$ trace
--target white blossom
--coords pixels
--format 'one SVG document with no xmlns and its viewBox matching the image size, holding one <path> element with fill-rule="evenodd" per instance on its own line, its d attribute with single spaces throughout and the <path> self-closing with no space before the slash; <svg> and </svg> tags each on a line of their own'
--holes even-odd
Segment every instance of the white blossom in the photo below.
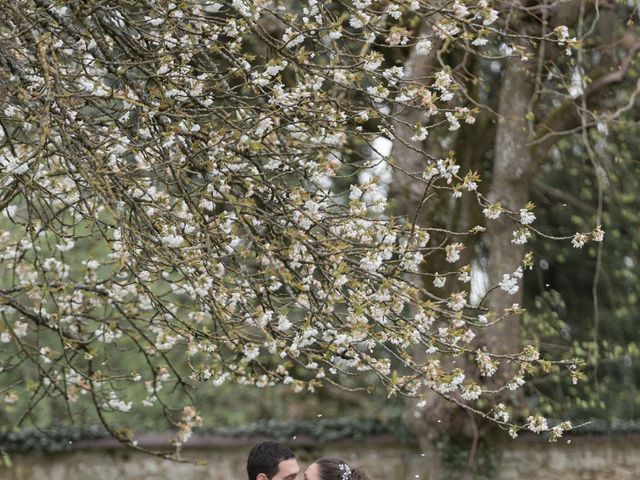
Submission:
<svg viewBox="0 0 640 480">
<path fill-rule="evenodd" d="M 486 11 L 483 16 L 483 18 L 484 16 L 483 25 L 487 26 L 493 24 L 498 18 L 498 12 L 494 9 L 486 9 Z"/>
<path fill-rule="evenodd" d="M 535 214 L 529 210 L 527 209 L 520 209 L 520 220 L 523 225 L 528 225 L 532 223 L 536 218 Z"/>
<path fill-rule="evenodd" d="M 603 241 L 605 232 L 600 228 L 602 227 L 598 225 L 593 231 L 591 235 L 592 240 L 598 242 L 599 242 Z"/>
<path fill-rule="evenodd" d="M 177 234 L 170 234 L 160 237 L 161 242 L 166 245 L 172 247 L 178 247 L 184 242 L 184 238 L 181 235 Z"/>
<path fill-rule="evenodd" d="M 28 329 L 28 325 L 26 322 L 16 321 L 13 327 L 13 330 L 16 337 L 21 338 L 26 336 L 27 334 Z"/>
<path fill-rule="evenodd" d="M 278 323 L 276 328 L 280 331 L 285 332 L 290 330 L 293 325 L 291 321 L 285 316 L 280 316 L 278 320 Z"/>
<path fill-rule="evenodd" d="M 430 52 L 432 48 L 432 43 L 430 40 L 426 39 L 422 39 L 418 41 L 418 42 L 415 46 L 416 53 L 419 55 L 428 55 Z"/>
<path fill-rule="evenodd" d="M 527 419 L 528 425 L 527 423 L 527 428 L 531 431 L 535 433 L 539 433 L 545 431 L 549 429 L 547 421 L 545 418 L 539 415 L 529 416 Z"/>
<path fill-rule="evenodd" d="M 496 203 L 497 204 L 492 204 L 487 207 L 486 206 L 483 210 L 483 214 L 489 219 L 498 219 L 500 216 L 502 212 L 502 208 L 500 204 Z"/>
<path fill-rule="evenodd" d="M 456 263 L 460 258 L 460 254 L 464 247 L 463 243 L 453 243 L 445 246 L 446 257 L 446 261 L 450 263 Z"/>
<path fill-rule="evenodd" d="M 573 247 L 576 248 L 582 248 L 587 241 L 589 240 L 589 236 L 587 234 L 577 233 L 573 236 L 573 237 L 571 242 Z"/>
<path fill-rule="evenodd" d="M 469 384 L 471 385 L 466 385 L 462 388 L 461 397 L 466 401 L 470 401 L 477 400 L 481 395 L 482 391 L 480 387 L 476 384 Z"/>
</svg>

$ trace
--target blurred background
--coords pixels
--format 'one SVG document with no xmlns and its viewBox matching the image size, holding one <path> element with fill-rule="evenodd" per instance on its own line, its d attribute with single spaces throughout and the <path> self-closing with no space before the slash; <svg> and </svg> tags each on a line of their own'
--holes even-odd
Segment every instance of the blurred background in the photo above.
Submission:
<svg viewBox="0 0 640 480">
<path fill-rule="evenodd" d="M 527 383 L 523 414 L 536 411 L 553 420 L 568 419 L 582 427 L 551 446 L 544 436 L 525 434 L 513 441 L 506 436 L 480 441 L 465 429 L 453 426 L 460 420 L 477 429 L 474 419 L 455 420 L 436 409 L 418 412 L 414 401 L 389 395 L 368 376 L 351 380 L 352 392 L 329 385 L 314 392 L 293 393 L 287 386 L 258 388 L 227 383 L 193 391 L 193 401 L 205 412 L 203 425 L 183 449 L 183 458 L 195 461 L 185 465 L 127 451 L 108 439 L 92 409 L 79 410 L 70 426 L 62 399 L 37 403 L 19 431 L 0 431 L 1 464 L 0 477 L 15 480 L 42 478 L 59 479 L 198 479 L 242 478 L 247 451 L 259 439 L 271 438 L 291 444 L 303 464 L 323 455 L 339 456 L 370 471 L 371 480 L 428 478 L 434 453 L 425 451 L 422 437 L 429 437 L 435 446 L 442 478 L 478 480 L 497 478 L 594 479 L 599 478 L 640 479 L 640 199 L 640 112 L 638 98 L 640 71 L 634 59 L 620 82 L 602 94 L 596 110 L 610 114 L 593 117 L 587 145 L 580 134 L 566 134 L 554 144 L 530 185 L 530 199 L 536 204 L 536 228 L 555 236 L 570 236 L 579 231 L 590 231 L 597 220 L 600 200 L 602 226 L 606 234 L 603 248 L 593 243 L 576 250 L 567 242 L 551 242 L 539 237 L 528 242 L 536 263 L 525 273 L 523 295 L 523 340 L 537 345 L 542 353 L 558 358 L 580 357 L 586 362 L 577 385 L 558 373 Z M 633 2 L 606 2 L 601 12 L 590 11 L 587 17 L 598 21 L 592 35 L 586 39 L 583 62 L 593 71 L 614 72 L 635 47 L 637 7 Z M 474 136 L 450 138 L 446 127 L 429 135 L 451 143 L 478 170 L 483 178 L 492 179 L 495 157 L 495 122 L 488 116 L 484 129 Z M 134 431 L 141 444 L 159 447 L 170 443 L 172 426 L 156 409 L 135 409 L 128 414 L 107 418 L 124 431 Z M 473 65 L 475 77 L 482 78 L 481 100 L 495 108 L 506 67 L 500 62 L 480 59 Z M 488 271 L 486 245 L 475 246 L 475 282 L 481 286 Z M 115 369 L 136 370 L 137 352 L 125 350 L 109 360 Z M 0 410 L 0 427 L 25 409 L 25 403 L 5 401 Z M 376 155 L 366 143 L 354 141 L 345 154 L 356 161 Z M 461 214 L 459 210 L 436 205 L 444 223 Z M 568 79 L 577 65 L 559 60 L 554 67 Z M 166 403 L 182 405 L 184 391 L 166 392 Z M 128 399 L 139 404 L 146 396 L 145 390 L 131 391 Z M 395 52 L 385 62 L 401 64 L 407 60 Z M 597 153 L 598 164 L 589 161 L 589 147 Z M 10 230 L 12 224 L 3 216 L 0 228 Z M 75 250 L 95 248 L 89 240 Z M 477 137 L 486 134 L 490 139 L 484 146 Z M 343 176 L 357 183 L 357 175 Z M 463 53 L 450 51 L 451 58 Z M 550 74 L 547 87 L 555 82 Z M 252 45 L 260 53 L 261 44 Z"/>
</svg>

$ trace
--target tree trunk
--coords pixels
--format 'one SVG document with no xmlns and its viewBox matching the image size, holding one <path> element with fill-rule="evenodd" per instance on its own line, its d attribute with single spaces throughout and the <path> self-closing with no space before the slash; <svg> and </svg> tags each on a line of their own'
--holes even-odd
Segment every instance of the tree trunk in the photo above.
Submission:
<svg viewBox="0 0 640 480">
<path fill-rule="evenodd" d="M 533 72 L 517 58 L 511 58 L 506 67 L 502 81 L 499 99 L 499 116 L 495 142 L 495 156 L 493 164 L 492 180 L 488 196 L 489 201 L 493 203 L 500 202 L 504 208 L 516 212 L 527 203 L 533 171 L 533 164 L 530 150 L 527 144 L 529 138 L 527 122 L 528 104 L 535 86 Z M 502 280 L 503 274 L 511 274 L 520 266 L 525 250 L 523 246 L 512 243 L 514 225 L 503 214 L 498 220 L 487 220 L 487 245 L 489 252 L 489 285 L 496 285 Z M 517 318 L 509 317 L 503 322 L 490 329 L 484 337 L 484 342 L 508 352 L 517 352 L 520 347 L 520 323 Z M 489 298 L 489 307 L 499 315 L 514 303 L 522 304 L 522 281 L 516 295 L 511 295 L 500 289 L 496 289 Z"/>
</svg>

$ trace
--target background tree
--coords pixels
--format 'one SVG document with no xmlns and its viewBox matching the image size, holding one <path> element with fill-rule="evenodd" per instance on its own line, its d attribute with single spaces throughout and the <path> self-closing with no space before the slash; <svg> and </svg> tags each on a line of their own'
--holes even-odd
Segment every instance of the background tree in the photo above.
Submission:
<svg viewBox="0 0 640 480">
<path fill-rule="evenodd" d="M 607 125 L 635 101 L 633 64 L 638 47 L 635 31 L 626 20 L 633 19 L 633 11 L 623 6 L 593 2 L 530 3 L 504 2 L 506 23 L 498 23 L 506 41 L 496 49 L 486 46 L 481 55 L 469 52 L 468 43 L 451 41 L 450 37 L 439 41 L 437 54 L 423 55 L 416 49 L 408 56 L 407 66 L 416 79 L 433 74 L 444 64 L 451 66 L 456 87 L 465 92 L 463 106 L 481 108 L 471 133 L 433 128 L 425 140 L 424 151 L 407 148 L 411 129 L 397 129 L 402 142 L 395 141 L 394 151 L 399 161 L 410 170 L 418 170 L 429 154 L 439 156 L 450 150 L 455 151 L 462 167 L 482 171 L 490 180 L 487 191 L 480 187 L 492 204 L 514 210 L 527 203 L 532 187 L 552 210 L 538 210 L 537 215 L 546 224 L 542 231 L 565 235 L 585 220 L 602 224 L 607 176 L 617 177 L 617 166 L 606 159 L 601 136 Z M 607 344 L 608 356 L 616 349 L 630 363 L 628 343 L 634 336 L 598 339 L 600 316 L 599 279 L 604 273 L 602 246 L 589 251 L 597 262 L 579 267 L 591 273 L 586 275 L 562 275 L 563 281 L 555 277 L 551 281 L 577 302 L 566 310 L 574 319 L 593 319 L 589 344 L 579 343 L 588 337 L 579 333 L 570 335 L 574 349 L 558 338 L 567 337 L 566 324 L 558 323 L 557 314 L 565 308 L 556 291 L 554 302 L 545 294 L 533 302 L 533 297 L 541 292 L 532 278 L 528 288 L 517 292 L 516 302 L 533 306 L 538 314 L 527 315 L 527 327 L 524 331 L 516 317 L 489 331 L 484 342 L 514 350 L 526 337 L 536 336 L 542 349 L 568 355 L 588 351 L 597 386 L 600 343 Z M 515 232 L 509 222 L 500 219 L 486 223 L 489 235 L 466 251 L 479 268 L 483 264 L 491 286 L 500 282 L 504 273 L 516 270 L 524 252 L 524 244 L 533 239 L 536 256 L 537 284 L 548 291 L 547 274 L 543 270 L 556 269 L 556 261 L 577 266 L 584 264 L 561 246 L 538 240 L 532 230 Z M 457 411 L 452 411 L 433 395 L 430 408 L 423 411 L 425 422 L 420 430 L 426 447 L 433 451 L 433 443 L 447 432 L 470 451 L 470 461 L 482 436 L 492 444 L 494 440 Z M 424 221 L 439 220 L 442 225 L 456 225 L 456 230 L 465 230 L 481 220 L 480 206 L 462 201 L 425 209 Z M 565 190 L 552 187 L 547 182 L 572 182 L 565 164 L 557 161 L 560 151 L 573 148 L 568 154 L 587 164 L 581 169 L 588 187 L 574 197 Z M 573 418 L 585 416 L 575 404 L 599 403 L 603 398 L 589 388 L 580 395 L 571 387 L 572 395 L 550 393 L 550 388 L 544 388 L 548 396 L 544 402 L 547 412 L 561 412 L 558 402 L 569 400 Z M 425 113 L 418 109 L 399 113 L 408 124 L 429 122 Z M 500 310 L 515 300 L 504 292 L 499 292 L 488 300 L 494 310 Z M 398 193 L 413 191 L 403 175 L 397 175 L 395 185 Z M 555 318 L 552 340 L 544 314 Z M 426 22 L 421 29 L 431 35 L 439 30 Z M 421 201 L 415 194 L 412 203 L 404 207 L 409 211 Z M 549 43 L 546 37 L 552 32 L 557 35 L 558 43 Z M 549 165 L 550 151 L 556 155 L 555 165 Z M 574 246 L 581 247 L 581 236 L 574 238 Z M 549 252 L 557 252 L 557 257 L 549 263 Z M 628 300 L 618 302 L 627 312 Z M 600 384 L 596 389 L 603 393 L 608 389 Z M 579 47 L 574 55 L 567 46 Z M 545 339 L 539 338 L 542 330 L 546 330 Z M 431 263 L 430 269 L 442 268 Z M 618 149 L 614 141 L 610 149 Z"/>
</svg>

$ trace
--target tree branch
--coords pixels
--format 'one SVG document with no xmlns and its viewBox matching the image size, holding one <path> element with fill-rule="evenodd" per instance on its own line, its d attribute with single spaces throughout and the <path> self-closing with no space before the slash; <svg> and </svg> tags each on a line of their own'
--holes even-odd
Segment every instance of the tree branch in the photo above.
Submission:
<svg viewBox="0 0 640 480">
<path fill-rule="evenodd" d="M 595 214 L 595 208 L 582 200 L 564 191 L 551 186 L 544 182 L 538 179 L 534 179 L 533 183 L 533 187 L 542 193 L 561 200 L 589 214 Z"/>
<path fill-rule="evenodd" d="M 534 160 L 534 170 L 530 173 L 535 173 L 546 157 L 549 150 L 563 136 L 581 125 L 581 113 L 574 99 L 567 101 L 552 111 L 540 122 L 536 128 L 535 138 L 529 143 Z M 583 94 L 589 102 L 590 107 L 597 107 L 603 97 L 604 92 L 625 79 L 640 49 L 640 40 L 631 46 L 627 55 L 615 71 L 606 74 L 596 80 L 587 88 Z"/>
</svg>

